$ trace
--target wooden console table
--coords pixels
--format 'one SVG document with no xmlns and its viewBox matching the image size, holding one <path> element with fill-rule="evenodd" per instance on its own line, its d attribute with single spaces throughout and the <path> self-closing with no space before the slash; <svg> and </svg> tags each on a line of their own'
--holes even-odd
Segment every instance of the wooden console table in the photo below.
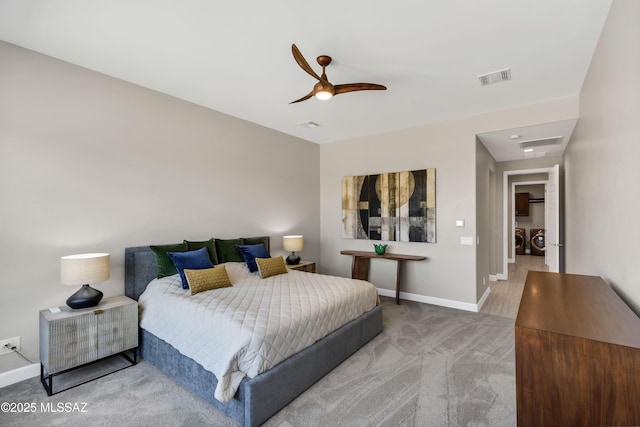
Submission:
<svg viewBox="0 0 640 427">
<path fill-rule="evenodd" d="M 344 250 L 339 253 L 346 255 L 353 256 L 352 269 L 352 279 L 368 280 L 370 263 L 370 259 L 385 259 L 397 261 L 396 284 L 396 304 L 399 304 L 399 297 L 401 278 L 401 274 L 403 261 L 418 261 L 428 259 L 424 256 L 404 255 L 403 254 L 387 253 L 380 255 L 374 252 L 360 251 Z"/>
<path fill-rule="evenodd" d="M 530 271 L 527 277 L 515 325 L 516 397 L 518 426 L 551 426 L 640 425 L 640 319 L 601 277 Z"/>
</svg>

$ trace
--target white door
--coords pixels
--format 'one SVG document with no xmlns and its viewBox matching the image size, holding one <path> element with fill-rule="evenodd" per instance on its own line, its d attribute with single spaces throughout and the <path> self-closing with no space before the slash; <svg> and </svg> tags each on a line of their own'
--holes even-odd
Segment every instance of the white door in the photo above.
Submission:
<svg viewBox="0 0 640 427">
<path fill-rule="evenodd" d="M 561 245 L 559 235 L 559 200 L 560 196 L 559 191 L 559 165 L 555 165 L 549 172 L 548 177 L 548 182 L 546 190 L 545 211 L 545 261 L 550 272 L 559 272 L 559 248 Z"/>
</svg>

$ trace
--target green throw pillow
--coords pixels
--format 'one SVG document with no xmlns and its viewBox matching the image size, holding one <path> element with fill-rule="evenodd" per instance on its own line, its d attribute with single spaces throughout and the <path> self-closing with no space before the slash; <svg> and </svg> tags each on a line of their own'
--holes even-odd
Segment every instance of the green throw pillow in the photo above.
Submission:
<svg viewBox="0 0 640 427">
<path fill-rule="evenodd" d="M 188 251 L 187 244 L 183 242 L 184 243 L 150 246 L 151 251 L 154 253 L 157 263 L 157 278 L 160 278 L 173 275 L 178 273 L 176 266 L 167 254 L 167 252 L 183 252 Z"/>
<path fill-rule="evenodd" d="M 244 262 L 244 258 L 240 252 L 236 247 L 236 245 L 243 245 L 244 241 L 241 237 L 236 239 L 215 239 L 215 246 L 218 259 L 219 263 L 232 262 Z"/>
<path fill-rule="evenodd" d="M 206 241 L 191 241 L 185 240 L 184 243 L 186 243 L 189 251 L 196 250 L 201 248 L 206 247 L 210 258 L 213 264 L 215 265 L 219 263 L 215 245 L 213 237 Z"/>
</svg>

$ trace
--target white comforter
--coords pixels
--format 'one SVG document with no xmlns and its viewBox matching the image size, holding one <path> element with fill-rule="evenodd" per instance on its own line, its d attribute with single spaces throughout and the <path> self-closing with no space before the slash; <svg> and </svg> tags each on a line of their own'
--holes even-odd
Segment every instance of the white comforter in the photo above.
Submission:
<svg viewBox="0 0 640 427">
<path fill-rule="evenodd" d="M 233 397 L 242 379 L 246 376 L 251 378 L 267 370 L 293 354 L 305 348 L 374 307 L 378 302 L 377 289 L 369 282 L 338 277 L 294 271 L 264 279 L 248 271 L 244 263 L 225 263 L 233 286 L 204 292 L 191 296 L 190 291 L 182 289 L 178 275 L 153 280 L 139 299 L 141 310 L 140 326 L 170 344 L 183 354 L 193 359 L 215 375 L 218 380 L 215 398 L 225 403 Z"/>
</svg>

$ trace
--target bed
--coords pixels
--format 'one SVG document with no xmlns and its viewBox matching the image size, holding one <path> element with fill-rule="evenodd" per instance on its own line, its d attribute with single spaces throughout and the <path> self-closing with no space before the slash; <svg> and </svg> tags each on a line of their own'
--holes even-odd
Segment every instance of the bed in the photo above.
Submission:
<svg viewBox="0 0 640 427">
<path fill-rule="evenodd" d="M 377 305 L 357 318 L 350 321 L 308 347 L 288 357 L 270 369 L 251 378 L 245 377 L 240 383 L 233 397 L 226 404 L 214 397 L 214 391 L 218 385 L 218 380 L 215 375 L 193 359 L 184 355 L 173 346 L 146 329 L 140 328 L 140 344 L 139 349 L 141 357 L 224 413 L 238 424 L 245 426 L 256 426 L 263 423 L 374 337 L 382 331 L 382 308 Z M 138 300 L 148 286 L 157 276 L 157 266 L 156 259 L 149 246 L 125 248 L 125 294 L 131 298 Z"/>
</svg>

